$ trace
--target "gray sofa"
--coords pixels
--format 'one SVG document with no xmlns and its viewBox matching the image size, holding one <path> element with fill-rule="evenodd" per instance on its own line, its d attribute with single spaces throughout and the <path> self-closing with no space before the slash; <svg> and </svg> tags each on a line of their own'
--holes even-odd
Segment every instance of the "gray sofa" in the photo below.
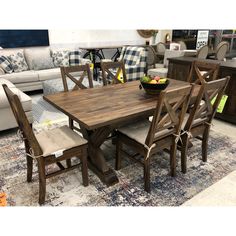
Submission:
<svg viewBox="0 0 236 236">
<path fill-rule="evenodd" d="M 30 97 L 17 88 L 9 81 L 4 79 L 0 79 L 0 131 L 2 130 L 6 130 L 8 129 L 17 127 L 17 124 L 14 116 L 6 96 L 2 86 L 2 84 L 6 84 L 12 91 L 14 93 L 18 96 L 22 104 L 22 106 L 30 123 L 33 123 L 32 105 L 32 101 Z"/>
<path fill-rule="evenodd" d="M 0 50 L 0 56 L 3 56 L 7 58 L 11 55 L 16 55 L 19 51 L 24 57 L 24 71 L 16 72 L 15 71 L 8 73 L 0 65 L 0 131 L 12 128 L 17 127 L 17 125 L 6 96 L 1 84 L 7 84 L 12 90 L 12 91 L 18 95 L 28 118 L 29 122 L 33 124 L 32 106 L 32 102 L 30 97 L 23 92 L 43 89 L 43 81 L 58 79 L 57 81 L 61 82 L 61 76 L 60 67 L 55 64 L 61 63 L 60 58 L 60 54 L 56 53 L 63 51 L 63 49 L 57 49 L 53 49 L 49 47 L 31 47 L 29 48 L 25 48 L 3 49 Z M 79 58 L 79 63 L 81 64 L 90 63 L 90 61 L 86 59 Z M 56 61 L 53 57 L 53 53 L 59 55 Z M 75 49 L 64 49 L 66 51 L 75 51 Z M 75 76 L 79 75 L 81 72 L 72 74 Z"/>
<path fill-rule="evenodd" d="M 35 90 L 42 89 L 42 82 L 46 80 L 56 79 L 57 78 L 61 78 L 60 68 L 54 64 L 54 61 L 52 56 L 52 52 L 60 51 L 64 50 L 71 51 L 80 49 L 65 49 L 45 47 L 31 47 L 27 48 L 2 49 L 0 49 L 0 56 L 5 56 L 7 57 L 12 54 L 17 54 L 15 53 L 20 52 L 24 54 L 25 59 L 28 66 L 28 70 L 22 71 L 21 72 L 5 73 L 3 69 L 0 66 L 0 78 L 6 79 L 14 84 L 18 88 L 22 91 L 31 91 Z M 80 58 L 80 63 L 83 64 L 91 62 L 87 59 Z"/>
</svg>

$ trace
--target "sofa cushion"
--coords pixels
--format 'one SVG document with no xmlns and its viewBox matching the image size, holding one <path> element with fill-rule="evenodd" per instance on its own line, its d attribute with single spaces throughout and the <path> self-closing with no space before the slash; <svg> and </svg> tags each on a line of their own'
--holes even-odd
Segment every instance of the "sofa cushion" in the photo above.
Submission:
<svg viewBox="0 0 236 236">
<path fill-rule="evenodd" d="M 30 70 L 38 70 L 54 68 L 54 66 L 52 58 L 50 54 L 50 50 L 49 47 L 41 47 L 43 48 L 39 48 L 25 49 L 24 52 L 25 58 L 29 67 Z"/>
<path fill-rule="evenodd" d="M 55 67 L 65 66 L 69 66 L 69 57 L 70 51 L 68 50 L 57 50 L 55 51 L 56 50 L 52 51 L 52 55 L 53 61 Z"/>
<path fill-rule="evenodd" d="M 1 114 L 0 127 L 0 131 L 9 129 L 13 128 L 18 127 L 16 120 L 10 107 L 6 108 L 1 109 Z M 27 120 L 28 118 L 29 123 L 33 123 L 33 116 L 32 111 L 27 111 L 26 114 Z"/>
<path fill-rule="evenodd" d="M 24 57 L 24 54 L 21 52 L 17 52 L 17 53 L 9 55 L 8 57 L 12 65 L 14 72 L 20 72 L 25 71 L 29 69 Z"/>
<path fill-rule="evenodd" d="M 24 111 L 31 111 L 32 109 L 32 101 L 30 97 L 21 91 L 17 88 L 11 88 L 11 91 L 18 96 L 22 104 Z M 0 91 L 0 109 L 10 107 L 10 105 L 6 96 L 4 89 L 1 86 Z"/>
<path fill-rule="evenodd" d="M 52 79 L 61 78 L 61 75 L 60 68 L 55 68 L 51 69 L 47 69 L 38 71 L 39 80 L 41 81 L 48 80 Z"/>
<path fill-rule="evenodd" d="M 0 66 L 4 71 L 4 72 L 8 73 L 12 73 L 13 72 L 13 68 L 9 60 L 4 56 L 0 56 Z"/>
<path fill-rule="evenodd" d="M 28 82 L 39 81 L 38 76 L 38 75 L 37 71 L 24 71 L 22 72 L 9 74 L 1 75 L 1 79 L 2 78 L 6 79 L 15 84 L 19 83 Z"/>
</svg>

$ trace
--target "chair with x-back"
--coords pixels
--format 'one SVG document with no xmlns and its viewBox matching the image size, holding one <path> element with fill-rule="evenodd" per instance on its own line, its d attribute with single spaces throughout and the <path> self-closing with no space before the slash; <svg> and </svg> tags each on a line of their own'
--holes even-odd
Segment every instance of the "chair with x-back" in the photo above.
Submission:
<svg viewBox="0 0 236 236">
<path fill-rule="evenodd" d="M 79 135 L 73 131 L 67 126 L 63 126 L 58 128 L 43 131 L 35 135 L 30 124 L 26 116 L 19 99 L 17 95 L 15 94 L 4 84 L 3 87 L 18 125 L 19 127 L 19 133 L 24 142 L 25 146 L 26 153 L 27 167 L 27 181 L 31 182 L 32 180 L 33 160 L 36 160 L 38 165 L 39 181 L 39 204 L 44 204 L 45 200 L 46 190 L 46 179 L 75 168 L 82 164 L 82 172 L 83 186 L 88 186 L 87 150 L 87 141 Z M 80 159 L 80 164 L 74 164 L 67 169 L 60 161 L 69 160 L 73 157 L 76 157 Z M 56 164 L 60 168 L 47 174 L 46 166 L 51 165 Z"/>
<path fill-rule="evenodd" d="M 114 62 L 106 61 L 101 62 L 102 78 L 104 86 L 108 85 L 109 84 L 114 84 L 123 83 L 127 82 L 127 80 L 125 68 L 123 60 Z"/>
<path fill-rule="evenodd" d="M 167 91 L 162 91 L 158 97 L 155 111 L 151 123 L 149 120 L 134 122 L 132 124 L 121 127 L 117 130 L 116 155 L 116 168 L 118 171 L 121 167 L 121 153 L 123 153 L 122 145 L 124 144 L 133 149 L 141 155 L 141 160 L 136 158 L 138 156 L 129 156 L 133 159 L 136 159 L 143 165 L 144 171 L 144 185 L 145 191 L 150 192 L 150 160 L 152 155 L 158 151 L 168 148 L 170 148 L 171 176 L 176 176 L 176 149 L 181 129 L 182 122 L 186 111 L 192 90 L 192 86 L 190 84 L 180 88 Z"/>
<path fill-rule="evenodd" d="M 214 117 L 222 97 L 229 81 L 230 77 L 225 78 L 216 80 L 208 82 L 205 82 L 201 85 L 195 85 L 199 92 L 198 93 L 194 103 L 189 113 L 190 114 L 186 113 L 183 124 L 181 134 L 181 139 L 182 141 L 180 149 L 181 149 L 181 162 L 182 172 L 186 174 L 187 158 L 187 152 L 189 145 L 189 139 L 196 137 L 202 140 L 202 159 L 205 163 L 207 161 L 208 141 L 209 133 L 212 121 Z M 193 95 L 196 91 L 195 88 L 193 93 Z"/>
<path fill-rule="evenodd" d="M 67 92 L 82 89 L 93 88 L 93 79 L 91 71 L 89 64 L 84 64 L 86 65 L 79 65 L 67 67 L 60 67 L 63 84 L 64 90 L 64 92 Z M 78 130 L 80 133 L 81 129 L 76 126 L 75 126 L 73 121 L 69 116 L 69 127 L 72 129 Z M 76 77 L 72 74 L 76 72 L 81 72 L 81 75 L 77 77 L 76 75 Z"/>
<path fill-rule="evenodd" d="M 198 84 L 202 84 L 205 82 L 216 80 L 218 76 L 220 64 L 219 63 L 215 63 L 198 60 L 194 60 L 191 66 L 190 72 L 187 79 L 188 82 Z"/>
</svg>

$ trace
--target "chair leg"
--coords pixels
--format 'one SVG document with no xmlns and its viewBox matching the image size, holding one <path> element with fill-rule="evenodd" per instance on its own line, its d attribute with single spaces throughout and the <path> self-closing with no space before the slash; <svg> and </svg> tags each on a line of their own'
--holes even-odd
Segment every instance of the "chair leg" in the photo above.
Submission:
<svg viewBox="0 0 236 236">
<path fill-rule="evenodd" d="M 32 157 L 31 157 L 26 154 L 27 170 L 27 182 L 31 182 L 32 180 L 33 163 L 33 161 Z M 29 148 L 30 150 L 29 144 L 27 140 L 25 140 L 25 147 L 26 153 L 29 153 Z"/>
<path fill-rule="evenodd" d="M 209 133 L 210 129 L 208 127 L 206 128 L 205 129 L 203 134 L 202 145 L 202 158 L 203 162 L 207 162 L 207 157 L 208 145 Z"/>
<path fill-rule="evenodd" d="M 89 183 L 88 178 L 88 172 L 87 157 L 87 151 L 86 149 L 83 153 L 81 160 L 82 162 L 82 174 L 83 184 L 85 187 L 88 186 Z"/>
<path fill-rule="evenodd" d="M 32 180 L 33 165 L 33 159 L 31 157 L 27 156 L 26 158 L 27 162 L 27 182 L 31 182 Z"/>
<path fill-rule="evenodd" d="M 38 164 L 39 180 L 39 203 L 40 205 L 44 204 L 45 200 L 46 190 L 46 183 L 45 166 L 45 162 L 43 158 L 43 157 L 36 159 L 38 160 Z"/>
<path fill-rule="evenodd" d="M 150 156 L 148 159 L 144 160 L 144 188 L 146 192 L 150 193 Z"/>
<path fill-rule="evenodd" d="M 115 169 L 118 170 L 121 168 L 121 155 L 122 143 L 119 138 L 120 137 L 117 137 L 116 144 L 116 158 Z"/>
<path fill-rule="evenodd" d="M 174 141 L 176 140 L 174 140 L 171 146 L 170 155 L 170 168 L 171 176 L 174 177 L 176 176 L 176 157 L 177 143 Z"/>
<path fill-rule="evenodd" d="M 184 172 L 184 175 L 187 171 L 187 155 L 188 147 L 189 139 L 187 135 L 184 135 L 182 138 L 182 142 L 183 144 L 181 150 L 181 170 L 183 174 Z"/>
</svg>

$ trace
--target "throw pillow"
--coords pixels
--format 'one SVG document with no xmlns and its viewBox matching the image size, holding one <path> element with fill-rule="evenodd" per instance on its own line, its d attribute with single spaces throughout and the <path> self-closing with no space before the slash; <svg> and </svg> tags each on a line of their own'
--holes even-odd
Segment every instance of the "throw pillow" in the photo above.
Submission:
<svg viewBox="0 0 236 236">
<path fill-rule="evenodd" d="M 11 64 L 8 59 L 4 56 L 0 56 L 0 66 L 5 72 L 6 73 L 11 73 L 13 72 L 13 68 Z"/>
<path fill-rule="evenodd" d="M 24 52 L 27 63 L 31 71 L 32 70 L 40 70 L 54 68 L 54 66 L 52 58 L 50 55 L 50 51 L 48 47 L 44 48 L 39 48 L 25 49 Z"/>
<path fill-rule="evenodd" d="M 25 60 L 24 55 L 22 52 L 17 52 L 16 54 L 12 54 L 8 56 L 8 58 L 10 61 L 12 65 L 14 72 L 19 72 L 28 70 L 28 66 Z"/>
<path fill-rule="evenodd" d="M 70 54 L 69 58 L 69 62 L 70 66 L 72 66 L 79 65 L 80 63 L 81 56 L 80 55 L 80 51 L 71 51 Z"/>
<path fill-rule="evenodd" d="M 60 51 L 52 51 L 52 54 L 53 62 L 55 66 L 56 67 L 65 66 L 65 67 L 69 66 L 69 56 L 70 52 L 67 50 L 64 50 Z"/>
</svg>

